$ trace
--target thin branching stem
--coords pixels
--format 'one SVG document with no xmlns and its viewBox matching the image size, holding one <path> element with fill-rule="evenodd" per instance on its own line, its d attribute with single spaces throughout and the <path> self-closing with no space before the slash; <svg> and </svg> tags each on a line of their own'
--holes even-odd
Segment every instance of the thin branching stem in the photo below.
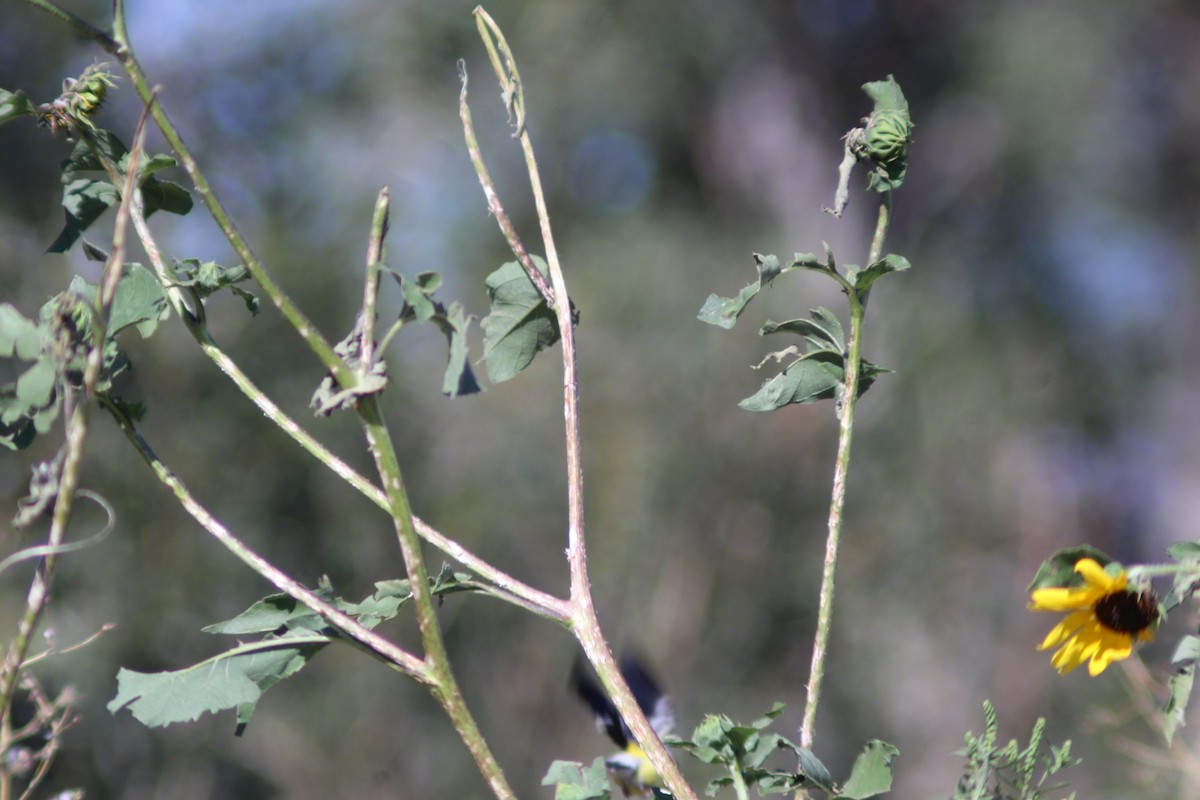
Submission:
<svg viewBox="0 0 1200 800">
<path fill-rule="evenodd" d="M 103 367 L 109 315 L 123 269 L 126 246 L 126 232 L 137 170 L 142 151 L 147 114 L 144 110 L 137 127 L 130 156 L 129 168 L 116 218 L 113 237 L 113 251 L 105 266 L 97 293 L 91 321 L 92 343 L 85 364 L 80 399 L 66 415 L 66 442 L 58 493 L 55 502 L 47 545 L 50 549 L 33 577 L 27 597 L 25 609 L 0 671 L 0 730 L 6 733 L 11 730 L 11 706 L 18 676 L 47 603 L 58 554 L 61 549 L 79 486 L 79 471 L 90 418 L 89 398 L 93 395 Z M 7 798 L 11 790 L 6 774 L 0 785 L 0 796 Z M 0 742 L 6 753 L 9 742 Z"/>
<path fill-rule="evenodd" d="M 845 286 L 850 308 L 850 328 L 845 357 L 844 381 L 840 398 L 840 416 L 839 435 L 828 523 L 828 531 L 819 599 L 817 626 L 812 657 L 805 709 L 800 730 L 800 746 L 813 748 L 817 710 L 820 702 L 832 622 L 836 568 L 840 544 L 856 407 L 859 389 L 865 303 L 850 286 Z M 868 265 L 879 260 L 888 226 L 891 192 L 884 194 L 874 235 L 869 251 Z"/>
<path fill-rule="evenodd" d="M 434 678 L 422 660 L 364 626 L 326 601 L 273 565 L 243 542 L 215 518 L 192 494 L 184 482 L 158 456 L 122 408 L 101 395 L 100 400 L 144 461 L 149 465 L 159 480 L 173 493 L 180 504 L 204 529 L 244 563 L 278 589 L 297 599 L 363 649 L 393 668 L 429 685 Z"/>
<path fill-rule="evenodd" d="M 461 87 L 459 107 L 468 153 L 483 190 L 489 211 L 495 218 L 510 248 L 541 295 L 552 308 L 554 304 L 554 291 L 544 274 L 537 268 L 498 197 L 494 183 L 482 155 L 475 132 L 471 112 L 467 100 L 468 78 L 465 62 L 459 61 L 459 72 Z"/>
<path fill-rule="evenodd" d="M 134 228 L 171 305 L 203 352 L 266 417 L 288 435 L 307 452 L 386 512 L 389 508 L 387 496 L 381 489 L 332 452 L 283 411 L 250 378 L 211 336 L 205 321 L 201 299 L 179 285 L 169 269 L 143 214 L 140 204 L 136 201 L 130 212 Z M 569 609 L 565 601 L 529 586 L 479 557 L 414 515 L 414 527 L 423 538 L 495 586 L 479 583 L 481 590 L 561 624 L 569 618 Z M 110 175 L 115 175 L 115 165 L 110 165 Z"/>
<path fill-rule="evenodd" d="M 343 387 L 350 388 L 357 384 L 357 376 L 334 351 L 332 346 L 276 282 L 240 232 L 211 187 L 179 132 L 155 98 L 155 93 L 133 51 L 129 40 L 122 0 L 114 0 L 114 30 L 113 47 L 106 49 L 117 58 L 138 95 L 150 107 L 152 117 L 192 181 L 197 194 L 253 278 L 280 312 L 289 322 L 312 351 Z"/>
<path fill-rule="evenodd" d="M 513 120 L 514 133 L 523 150 L 540 227 L 553 293 L 552 305 L 557 319 L 561 339 L 563 366 L 563 395 L 568 487 L 568 557 L 571 581 L 572 628 L 586 656 L 637 740 L 673 795 L 680 800 L 695 800 L 695 795 L 639 706 L 621 674 L 600 626 L 594 605 L 587 568 L 577 367 L 573 323 L 569 298 L 551 226 L 532 142 L 525 125 L 525 98 L 513 55 L 500 28 L 485 10 L 477 6 L 474 12 L 480 34 L 502 90 L 502 96 Z M 471 156 L 482 182 L 486 181 L 476 144 Z M 484 183 L 490 209 L 500 202 Z M 469 115 L 464 115 L 465 131 L 470 138 Z"/>
</svg>

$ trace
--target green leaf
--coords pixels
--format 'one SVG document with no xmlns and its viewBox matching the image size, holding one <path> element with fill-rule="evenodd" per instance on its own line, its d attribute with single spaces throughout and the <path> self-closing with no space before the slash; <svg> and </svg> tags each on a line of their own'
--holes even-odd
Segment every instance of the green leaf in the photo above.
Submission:
<svg viewBox="0 0 1200 800">
<path fill-rule="evenodd" d="M 770 726 L 774 720 L 780 716 L 787 705 L 781 702 L 776 701 L 770 710 L 758 719 L 751 723 L 751 727 L 757 730 L 762 730 Z"/>
<path fill-rule="evenodd" d="M 165 169 L 179 165 L 176 159 L 166 154 L 155 154 L 143 159 L 140 169 L 140 175 L 145 178 Z M 123 170 L 127 168 L 129 159 L 127 154 L 120 165 Z"/>
<path fill-rule="evenodd" d="M 742 289 L 736 297 L 725 298 L 711 293 L 697 315 L 701 321 L 727 329 L 731 329 L 752 299 L 762 290 L 768 287 L 773 280 L 784 271 L 777 256 L 754 253 L 753 256 L 758 274 L 758 279 Z"/>
<path fill-rule="evenodd" d="M 244 643 L 193 666 L 178 671 L 147 674 L 124 669 L 120 670 L 118 693 L 108 706 L 114 713 L 127 705 L 137 719 L 150 727 L 197 719 L 202 713 L 236 708 L 239 733 L 247 724 L 263 691 L 298 671 L 328 643 L 337 640 L 337 634 L 323 618 L 287 594 L 273 594 L 257 602 L 232 619 L 206 627 L 204 632 L 242 636 L 257 633 L 268 634 L 258 642 Z M 369 628 L 395 616 L 411 595 L 407 580 L 377 582 L 375 593 L 358 604 L 336 597 L 326 577 L 322 579 L 315 593 Z M 430 578 L 433 594 L 440 596 L 453 592 L 473 590 L 469 576 L 444 567 L 436 578 Z"/>
<path fill-rule="evenodd" d="M 864 297 L 866 292 L 870 289 L 872 284 L 881 277 L 889 273 L 907 270 L 911 266 L 908 260 L 902 256 L 890 254 L 857 273 L 850 279 L 860 299 Z"/>
<path fill-rule="evenodd" d="M 169 308 L 164 290 L 154 274 L 139 264 L 125 264 L 125 273 L 121 278 L 112 304 L 109 322 L 109 335 L 116 335 L 126 328 L 136 325 L 143 338 L 148 338 L 152 334 L 158 323 L 169 315 Z"/>
<path fill-rule="evenodd" d="M 102 163 L 86 142 L 80 140 L 62 165 L 62 180 L 64 184 L 63 206 L 66 219 L 65 226 L 46 252 L 65 253 L 103 213 L 119 202 L 118 190 L 109 181 Z M 139 179 L 146 218 L 160 209 L 183 216 L 193 207 L 193 201 L 187 190 L 179 184 L 159 180 L 152 174 L 174 165 L 174 159 L 163 155 L 149 155 L 143 161 Z M 130 159 L 130 153 L 119 137 L 109 131 L 97 129 L 91 137 L 98 148 L 124 173 Z M 97 177 L 83 177 L 82 173 L 102 173 Z"/>
<path fill-rule="evenodd" d="M 701 761 L 712 764 L 729 763 L 735 756 L 735 752 L 728 738 L 728 730 L 733 725 L 727 717 L 709 714 L 695 729 L 690 743 L 682 745 Z"/>
<path fill-rule="evenodd" d="M 484 359 L 489 380 L 499 383 L 513 378 L 530 364 L 537 353 L 554 345 L 561 338 L 554 312 L 547 305 L 526 273 L 518 262 L 508 262 L 489 275 L 485 282 L 491 304 L 491 312 L 481 320 L 484 336 Z M 543 259 L 533 256 L 536 266 L 545 274 L 547 268 Z"/>
<path fill-rule="evenodd" d="M 44 335 L 42 327 L 25 317 L 11 304 L 0 304 L 0 357 L 15 357 L 28 361 L 39 358 L 43 347 Z"/>
<path fill-rule="evenodd" d="M 1086 544 L 1058 550 L 1043 562 L 1033 580 L 1026 591 L 1031 592 L 1036 589 L 1050 587 L 1071 587 L 1083 585 L 1085 581 L 1074 569 L 1075 563 L 1084 558 L 1091 558 L 1104 567 L 1115 563 L 1112 558 L 1091 545 Z"/>
<path fill-rule="evenodd" d="M 38 112 L 36 108 L 22 92 L 10 92 L 6 90 L 0 89 L 0 125 L 23 116 L 36 116 Z"/>
<path fill-rule="evenodd" d="M 1176 668 L 1176 673 L 1168 680 L 1169 698 L 1164 709 L 1163 729 L 1167 744 L 1171 746 L 1175 732 L 1186 724 L 1185 715 L 1193 686 L 1197 659 L 1200 659 L 1200 636 L 1189 635 L 1181 639 L 1170 661 Z"/>
<path fill-rule="evenodd" d="M 556 785 L 555 800 L 607 800 L 611 795 L 611 787 L 603 758 L 598 756 L 588 768 L 577 762 L 561 761 L 554 761 L 543 779 L 542 785 Z"/>
<path fill-rule="evenodd" d="M 476 379 L 469 361 L 468 330 L 475 316 L 466 314 L 460 302 L 452 302 L 448 309 L 432 296 L 443 283 L 441 275 L 436 272 L 421 272 L 414 281 L 388 269 L 399 283 L 403 301 L 400 314 L 401 323 L 410 320 L 429 322 L 437 326 L 446 339 L 448 347 L 447 365 L 443 375 L 442 392 L 450 398 L 484 391 Z"/>
<path fill-rule="evenodd" d="M 845 352 L 843 327 L 834 313 L 823 307 L 810 310 L 812 319 L 799 318 L 778 323 L 768 320 L 758 332 L 762 336 L 778 333 L 791 333 L 804 336 L 809 345 L 810 350 L 829 350 L 839 354 Z"/>
<path fill-rule="evenodd" d="M 301 627 L 312 630 L 311 620 L 315 619 L 324 624 L 320 617 L 290 595 L 280 593 L 268 596 L 258 601 L 234 618 L 202 628 L 203 632 L 217 634 L 242 635 L 253 633 L 268 633 L 282 629 Z"/>
<path fill-rule="evenodd" d="M 484 390 L 478 383 L 469 362 L 468 342 L 467 333 L 474 316 L 466 314 L 460 302 L 451 302 L 447 313 L 434 315 L 433 319 L 446 337 L 449 349 L 447 363 L 443 378 L 442 393 L 449 397 L 456 397 L 480 392 Z"/>
<path fill-rule="evenodd" d="M 147 218 L 159 209 L 180 216 L 188 214 L 193 207 L 194 202 L 188 190 L 180 184 L 169 181 L 161 181 L 153 177 L 142 182 L 140 186 L 144 203 L 144 213 Z"/>
<path fill-rule="evenodd" d="M 827 793 L 833 795 L 835 790 L 832 777 L 828 770 L 812 751 L 806 748 L 798 748 L 799 771 L 807 780 Z"/>
<path fill-rule="evenodd" d="M 862 800 L 890 791 L 892 782 L 892 763 L 899 753 L 898 749 L 892 745 L 879 740 L 869 741 L 855 761 L 850 774 L 841 791 L 839 798 L 850 800 Z"/>
<path fill-rule="evenodd" d="M 247 268 L 241 265 L 226 267 L 215 262 L 201 262 L 193 257 L 182 260 L 175 260 L 171 266 L 175 281 L 178 285 L 189 288 L 204 299 L 223 289 L 228 289 L 242 300 L 251 314 L 257 314 L 259 310 L 259 300 L 255 295 L 234 285 L 250 278 L 250 274 Z"/>
<path fill-rule="evenodd" d="M 88 178 L 78 178 L 65 183 L 62 203 L 66 220 L 62 230 L 46 252 L 52 253 L 65 253 L 75 242 L 101 215 L 118 202 L 118 192 L 109 182 Z"/>
<path fill-rule="evenodd" d="M 437 313 L 439 304 L 432 300 L 432 295 L 441 284 L 442 280 L 440 274 L 433 272 L 419 273 L 414 283 L 400 277 L 401 292 L 405 302 L 411 309 L 417 320 L 422 321 L 428 321 Z"/>
<path fill-rule="evenodd" d="M 840 375 L 829 369 L 829 364 L 814 358 L 804 358 L 795 362 L 781 373 L 767 380 L 755 394 L 738 402 L 741 408 L 752 411 L 771 411 L 790 404 L 804 404 L 834 397 L 836 388 L 841 382 Z"/>
<path fill-rule="evenodd" d="M 278 638 L 239 646 L 191 667 L 173 672 L 141 673 L 122 668 L 118 673 L 118 693 L 107 707 L 113 714 L 127 706 L 135 718 L 150 728 L 194 720 L 204 713 L 237 708 L 239 722 L 244 724 L 264 691 L 279 681 L 294 674 L 330 641 L 329 637 L 311 634 Z"/>
<path fill-rule="evenodd" d="M 908 115 L 909 106 L 900 86 L 895 80 L 893 75 L 888 75 L 886 80 L 870 82 L 863 85 L 862 90 L 875 102 L 875 111 L 898 111 Z"/>
</svg>

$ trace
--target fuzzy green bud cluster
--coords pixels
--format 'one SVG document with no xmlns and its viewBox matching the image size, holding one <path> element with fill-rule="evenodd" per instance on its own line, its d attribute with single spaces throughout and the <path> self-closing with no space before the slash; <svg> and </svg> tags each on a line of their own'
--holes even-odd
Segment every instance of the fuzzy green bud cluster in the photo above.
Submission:
<svg viewBox="0 0 1200 800">
<path fill-rule="evenodd" d="M 77 79 L 68 78 L 63 81 L 63 90 L 58 98 L 39 107 L 43 122 L 53 130 L 62 127 L 70 128 L 72 124 L 94 131 L 94 126 L 91 119 L 99 110 L 105 99 L 109 88 L 115 86 L 115 81 L 106 63 L 97 63 L 88 66 Z"/>
</svg>

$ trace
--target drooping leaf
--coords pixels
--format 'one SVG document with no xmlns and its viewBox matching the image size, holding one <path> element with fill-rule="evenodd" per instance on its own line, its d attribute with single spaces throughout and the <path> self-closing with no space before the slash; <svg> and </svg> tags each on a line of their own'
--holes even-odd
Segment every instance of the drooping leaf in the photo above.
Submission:
<svg viewBox="0 0 1200 800">
<path fill-rule="evenodd" d="M 892 254 L 888 254 L 878 261 L 870 265 L 865 269 L 847 276 L 855 288 L 859 298 L 863 299 L 873 283 L 881 277 L 889 273 L 907 270 L 911 266 L 908 260 L 902 256 Z"/>
<path fill-rule="evenodd" d="M 777 323 L 768 320 L 759 331 L 760 335 L 765 336 L 777 333 L 792 333 L 804 336 L 808 343 L 810 351 L 821 350 L 829 350 L 836 353 L 844 353 L 845 349 L 843 329 L 837 316 L 823 306 L 810 311 L 811 319 L 800 318 Z"/>
<path fill-rule="evenodd" d="M 831 774 L 825 766 L 812 751 L 806 748 L 798 748 L 799 773 L 805 777 L 807 781 L 829 794 L 835 794 L 834 783 Z"/>
<path fill-rule="evenodd" d="M 351 332 L 333 348 L 335 353 L 341 357 L 349 368 L 358 374 L 358 381 L 352 387 L 342 387 L 332 373 L 327 373 L 318 386 L 310 402 L 316 416 L 327 416 L 335 411 L 353 409 L 362 397 L 382 392 L 388 383 L 386 362 L 378 358 L 364 370 L 361 358 L 362 349 L 363 319 L 360 313 Z"/>
<path fill-rule="evenodd" d="M 202 300 L 223 289 L 228 289 L 242 300 L 251 314 L 257 314 L 259 310 L 259 300 L 255 295 L 235 285 L 250 278 L 249 270 L 241 265 L 227 267 L 215 262 L 202 262 L 198 259 L 190 258 L 173 261 L 172 266 L 175 281 L 178 285 L 191 288 Z"/>
<path fill-rule="evenodd" d="M 1194 572 L 1182 571 L 1175 575 L 1172 587 L 1164 599 L 1163 604 L 1165 611 L 1169 612 L 1192 597 L 1200 588 L 1200 579 Z M 1194 541 L 1177 542 L 1168 548 L 1169 555 L 1180 564 L 1200 564 L 1200 542 Z"/>
<path fill-rule="evenodd" d="M 829 363 L 813 358 L 805 358 L 795 362 L 781 373 L 767 380 L 755 394 L 739 402 L 740 407 L 753 411 L 771 411 L 790 404 L 804 404 L 834 397 L 835 391 L 840 382 L 839 376 L 829 369 Z"/>
<path fill-rule="evenodd" d="M 118 692 L 107 708 L 115 713 L 126 706 L 143 725 L 156 726 L 192 720 L 207 712 L 236 709 L 239 734 L 248 722 L 263 691 L 300 670 L 323 646 L 338 639 L 338 633 L 320 616 L 289 595 L 274 594 L 260 600 L 233 618 L 204 628 L 208 633 L 233 635 L 266 634 L 259 642 L 243 643 L 191 667 L 169 672 L 146 674 L 124 669 L 120 670 Z M 378 581 L 375 593 L 356 604 L 336 596 L 327 578 L 323 578 L 314 593 L 369 628 L 395 616 L 411 596 L 408 580 Z M 438 576 L 430 579 L 431 591 L 438 597 L 454 592 L 474 590 L 469 576 L 444 566 Z"/>
<path fill-rule="evenodd" d="M 890 791 L 892 783 L 892 763 L 900 752 L 894 745 L 878 740 L 869 741 L 855 761 L 849 777 L 842 788 L 838 797 L 848 800 L 863 800 Z"/>
<path fill-rule="evenodd" d="M 434 293 L 441 287 L 443 280 L 438 272 L 421 272 L 414 281 L 388 269 L 399 283 L 403 302 L 400 313 L 400 322 L 412 321 L 429 322 L 436 325 L 446 339 L 448 348 L 447 364 L 443 375 L 442 392 L 450 398 L 484 391 L 476 379 L 469 362 L 468 337 L 469 326 L 476 317 L 466 314 L 460 302 L 452 302 L 448 308 L 434 297 Z"/>
<path fill-rule="evenodd" d="M 1186 724 L 1185 718 L 1187 707 L 1193 687 L 1197 659 L 1200 659 L 1200 636 L 1189 635 L 1181 639 L 1170 661 L 1177 671 L 1168 681 L 1169 697 L 1164 710 L 1163 729 L 1168 747 L 1172 744 L 1173 738 L 1177 730 Z"/>
<path fill-rule="evenodd" d="M 102 163 L 85 140 L 80 140 L 62 165 L 64 227 L 46 252 L 65 253 L 101 215 L 119 202 L 118 189 L 111 183 Z M 149 155 L 143 159 L 138 181 L 142 194 L 146 218 L 161 209 L 178 215 L 188 214 L 193 204 L 192 198 L 184 187 L 168 181 L 161 181 L 152 175 L 176 163 L 169 156 Z M 119 137 L 107 130 L 96 129 L 90 137 L 98 149 L 123 173 L 131 160 L 131 154 Z"/>
<path fill-rule="evenodd" d="M 151 177 L 140 184 L 144 205 L 144 214 L 148 217 L 155 212 L 160 210 L 180 216 L 186 215 L 192 210 L 194 203 L 193 198 L 186 188 L 176 182 L 161 180 Z"/>
<path fill-rule="evenodd" d="M 65 216 L 65 223 L 62 230 L 48 249 L 47 253 L 65 253 L 92 224 L 111 207 L 118 203 L 118 193 L 115 187 L 106 181 L 88 178 L 79 178 L 67 182 L 64 187 L 62 204 Z"/>
<path fill-rule="evenodd" d="M 456 301 L 451 303 L 447 311 L 443 314 L 434 315 L 433 319 L 446 337 L 449 351 L 442 386 L 442 393 L 450 398 L 477 393 L 483 390 L 477 381 L 470 365 L 469 358 L 467 333 L 474 316 L 466 314 L 461 303 Z"/>
<path fill-rule="evenodd" d="M 492 310 L 481 322 L 484 333 L 484 360 L 489 380 L 496 384 L 510 379 L 529 366 L 536 354 L 553 346 L 560 338 L 557 319 L 519 263 L 514 261 L 506 263 L 487 277 L 485 282 Z M 547 271 L 546 263 L 539 257 L 533 256 L 534 263 L 544 275 Z"/>
<path fill-rule="evenodd" d="M 113 714 L 127 706 L 135 718 L 150 728 L 194 720 L 204 713 L 238 708 L 239 723 L 246 721 L 264 690 L 301 669 L 307 661 L 331 641 L 330 637 L 311 634 L 282 637 L 241 645 L 191 667 L 172 672 L 142 673 L 122 668 L 118 673 L 118 695 L 106 706 Z"/>
<path fill-rule="evenodd" d="M 701 321 L 727 329 L 731 329 L 752 299 L 784 271 L 777 256 L 754 253 L 753 256 L 758 274 L 756 281 L 744 287 L 736 297 L 728 298 L 711 293 L 698 314 Z"/>
<path fill-rule="evenodd" d="M 1050 587 L 1070 587 L 1082 585 L 1085 581 L 1074 569 L 1076 563 L 1082 559 L 1087 558 L 1095 560 L 1102 568 L 1114 563 L 1112 558 L 1091 545 L 1082 545 L 1060 549 L 1043 562 L 1027 590 L 1031 592 L 1036 589 Z"/>
</svg>

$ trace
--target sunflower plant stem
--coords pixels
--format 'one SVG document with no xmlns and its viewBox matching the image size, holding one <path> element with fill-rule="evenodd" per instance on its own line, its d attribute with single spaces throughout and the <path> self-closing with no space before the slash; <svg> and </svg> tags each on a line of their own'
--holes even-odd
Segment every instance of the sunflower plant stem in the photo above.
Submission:
<svg viewBox="0 0 1200 800">
<path fill-rule="evenodd" d="M 167 268 L 159 248 L 136 201 L 130 214 L 140 240 L 173 308 L 203 352 L 265 416 L 311 455 L 383 510 L 389 510 L 388 496 L 377 486 L 332 452 L 278 407 L 216 342 L 208 331 L 200 298 L 192 296 L 197 313 L 190 311 L 184 300 L 187 290 L 178 286 Z M 480 590 L 564 625 L 569 617 L 569 609 L 565 601 L 529 586 L 475 555 L 422 520 L 413 516 L 414 526 L 420 536 L 495 586 L 479 583 Z"/>
<path fill-rule="evenodd" d="M 732 780 L 736 795 L 738 800 L 749 800 L 748 788 L 745 781 L 740 764 L 734 764 L 730 770 Z"/>
<path fill-rule="evenodd" d="M 91 319 L 93 339 L 85 364 L 80 395 L 75 404 L 68 403 L 65 451 L 47 544 L 49 550 L 36 571 L 28 593 L 25 609 L 0 671 L 0 718 L 6 725 L 11 723 L 11 706 L 18 675 L 49 597 L 51 581 L 79 486 L 79 470 L 89 423 L 89 399 L 94 395 L 103 365 L 109 315 L 123 270 L 126 247 L 126 234 L 144 138 L 146 115 L 144 111 L 138 123 L 130 156 L 128 174 L 123 185 L 113 233 L 113 251 L 102 274 Z"/>
<path fill-rule="evenodd" d="M 359 411 L 369 447 L 376 462 L 389 503 L 411 589 L 415 613 L 425 653 L 424 665 L 431 678 L 430 689 L 451 720 L 495 796 L 501 800 L 515 800 L 515 795 L 468 708 L 452 671 L 437 618 L 427 572 L 414 526 L 409 502 L 390 435 L 384 423 L 377 398 L 369 395 L 359 402 Z"/>
<path fill-rule="evenodd" d="M 155 92 L 133 52 L 129 40 L 122 0 L 114 0 L 114 35 L 111 48 L 102 40 L 97 40 L 118 60 L 138 95 L 151 109 L 152 117 L 193 183 L 197 194 L 253 278 L 280 312 L 294 328 L 310 349 L 344 388 L 356 386 L 359 378 L 334 351 L 332 346 L 315 327 L 276 282 L 245 240 L 211 187 L 179 132 L 154 96 Z"/>
<path fill-rule="evenodd" d="M 525 122 L 525 100 L 514 57 L 500 28 L 481 6 L 474 9 L 480 35 L 502 90 L 502 97 L 513 120 L 515 135 L 524 153 L 550 277 L 550 293 L 539 285 L 539 290 L 554 310 L 561 339 L 563 366 L 563 399 L 568 487 L 568 555 L 572 630 L 617 709 L 671 793 L 679 800 L 696 800 L 696 796 L 637 703 L 621 673 L 601 629 L 591 593 L 586 554 L 576 352 L 570 302 L 551 227 L 535 153 Z M 492 210 L 516 255 L 521 257 L 514 231 L 502 221 L 508 218 L 496 212 L 502 208 L 486 177 L 467 115 L 463 114 L 469 149 Z M 465 105 L 465 93 L 459 103 Z"/>
<path fill-rule="evenodd" d="M 866 296 L 859 297 L 850 287 L 846 287 L 850 310 L 850 328 L 845 361 L 844 381 L 840 397 L 839 437 L 834 474 L 816 629 L 805 710 L 800 730 L 800 746 L 812 750 L 815 734 L 816 716 L 820 701 L 832 622 L 836 569 L 841 536 L 857 398 L 859 393 L 861 355 Z M 873 239 L 870 246 L 867 264 L 878 262 L 881 255 L 890 217 L 890 192 L 884 194 Z"/>
<path fill-rule="evenodd" d="M 414 524 L 412 510 L 394 445 L 376 393 L 361 397 L 357 405 L 357 410 L 388 504 L 410 586 L 415 614 L 425 655 L 424 664 L 431 678 L 430 689 L 451 720 L 495 796 L 501 800 L 515 800 L 515 795 L 470 711 L 453 674 L 438 620 L 427 570 Z M 363 338 L 360 349 L 362 374 L 370 371 L 374 354 L 373 332 L 381 263 L 388 216 L 388 193 L 386 188 L 380 192 L 373 217 L 368 247 L 363 307 Z"/>
<path fill-rule="evenodd" d="M 180 504 L 196 522 L 240 560 L 279 590 L 295 598 L 346 635 L 347 639 L 396 670 L 410 676 L 424 684 L 432 684 L 433 678 L 422 660 L 369 629 L 291 578 L 249 547 L 217 520 L 191 493 L 188 487 L 168 465 L 161 460 L 122 409 L 101 395 L 100 400 L 140 456 L 152 470 L 159 481 L 173 493 Z"/>
</svg>

